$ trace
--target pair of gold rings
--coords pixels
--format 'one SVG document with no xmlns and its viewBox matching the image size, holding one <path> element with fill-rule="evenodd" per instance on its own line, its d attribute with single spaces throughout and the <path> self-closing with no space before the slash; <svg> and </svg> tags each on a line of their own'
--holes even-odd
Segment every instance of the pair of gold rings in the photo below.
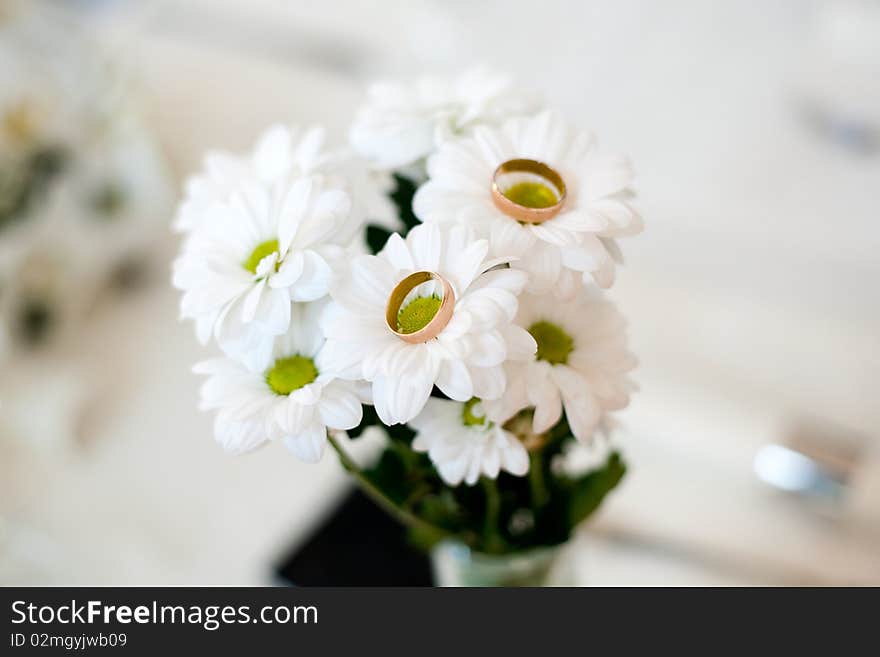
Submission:
<svg viewBox="0 0 880 657">
<path fill-rule="evenodd" d="M 403 278 L 392 290 L 386 308 L 386 324 L 393 334 L 409 344 L 423 343 L 437 337 L 449 322 L 452 316 L 455 303 L 455 293 L 450 283 L 438 273 L 425 271 L 417 271 Z M 494 172 L 491 188 L 492 199 L 497 208 L 512 218 L 523 223 L 539 224 L 551 219 L 561 211 L 566 198 L 566 186 L 560 174 L 553 168 L 537 160 L 525 159 L 512 159 L 502 163 Z M 419 285 L 432 280 L 438 282 L 442 289 L 442 297 L 440 306 L 429 322 L 419 330 L 409 333 L 399 332 L 398 323 L 399 313 L 409 293 Z M 557 198 L 554 204 L 544 207 L 530 207 L 516 202 L 505 196 L 502 186 L 501 179 L 511 174 L 524 174 L 551 183 Z"/>
</svg>

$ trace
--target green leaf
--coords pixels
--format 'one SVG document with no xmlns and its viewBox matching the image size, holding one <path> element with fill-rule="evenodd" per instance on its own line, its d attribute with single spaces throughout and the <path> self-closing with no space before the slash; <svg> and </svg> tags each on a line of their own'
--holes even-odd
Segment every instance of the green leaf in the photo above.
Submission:
<svg viewBox="0 0 880 657">
<path fill-rule="evenodd" d="M 613 452 L 604 466 L 570 482 L 570 488 L 568 504 L 568 522 L 571 530 L 595 511 L 603 501 L 607 494 L 617 486 L 627 470 L 618 452 Z"/>
<path fill-rule="evenodd" d="M 377 254 L 384 246 L 392 232 L 381 226 L 371 224 L 366 227 L 366 243 L 372 254 Z"/>
<path fill-rule="evenodd" d="M 409 178 L 398 174 L 392 174 L 396 184 L 395 188 L 389 195 L 390 199 L 394 202 L 398 210 L 398 215 L 406 229 L 400 233 L 405 237 L 408 230 L 421 223 L 415 215 L 412 208 L 412 201 L 418 186 L 416 182 Z"/>
<path fill-rule="evenodd" d="M 397 504 L 402 505 L 409 492 L 407 469 L 406 465 L 395 450 L 385 449 L 372 467 L 363 469 L 363 473 L 369 481 Z"/>
<path fill-rule="evenodd" d="M 427 552 L 433 548 L 437 543 L 447 536 L 444 532 L 425 526 L 413 527 L 408 528 L 407 537 L 410 543 L 415 547 L 420 550 Z"/>
<path fill-rule="evenodd" d="M 443 527 L 449 527 L 453 526 L 459 522 L 461 514 L 461 510 L 451 490 L 447 488 L 439 491 L 435 494 L 425 496 L 419 505 L 420 516 L 430 523 Z"/>
</svg>

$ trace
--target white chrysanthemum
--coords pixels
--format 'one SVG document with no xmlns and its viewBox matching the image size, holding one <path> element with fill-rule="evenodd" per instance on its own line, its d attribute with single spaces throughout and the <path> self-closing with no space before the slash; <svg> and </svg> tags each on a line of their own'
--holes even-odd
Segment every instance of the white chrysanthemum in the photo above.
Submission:
<svg viewBox="0 0 880 657">
<path fill-rule="evenodd" d="M 211 210 L 219 203 L 224 204 L 246 187 L 255 185 L 270 189 L 288 186 L 300 177 L 320 175 L 328 186 L 341 189 L 349 194 L 352 204 L 348 231 L 336 233 L 335 242 L 341 244 L 352 243 L 358 228 L 366 220 L 396 231 L 402 226 L 388 195 L 393 185 L 390 174 L 372 169 L 367 161 L 354 154 L 349 148 L 326 150 L 324 129 L 318 126 L 307 129 L 292 128 L 278 124 L 266 129 L 260 136 L 251 152 L 243 157 L 220 151 L 211 151 L 203 158 L 203 170 L 187 179 L 184 197 L 178 207 L 173 226 L 176 231 L 187 234 L 185 249 L 193 238 L 188 235 L 204 224 L 210 225 Z M 362 246 L 355 241 L 353 246 Z"/>
<path fill-rule="evenodd" d="M 429 457 L 446 483 L 455 486 L 463 481 L 469 485 L 475 484 L 481 475 L 495 479 L 502 470 L 517 476 L 525 475 L 529 468 L 529 458 L 525 447 L 517 437 L 486 418 L 479 400 L 475 398 L 465 403 L 435 399 L 429 399 L 422 413 L 412 420 L 411 424 L 417 431 L 412 445 L 415 451 L 428 453 Z"/>
<path fill-rule="evenodd" d="M 380 418 L 387 425 L 408 422 L 422 410 L 435 384 L 450 398 L 464 402 L 475 396 L 485 399 L 499 399 L 506 386 L 503 363 L 509 359 L 529 358 L 536 346 L 526 331 L 511 324 L 517 310 L 517 296 L 525 283 L 525 273 L 506 268 L 489 271 L 499 260 L 487 260 L 488 242 L 474 239 L 471 229 L 460 225 L 442 228 L 436 225 L 423 225 L 412 229 L 405 240 L 395 233 L 378 256 L 357 256 L 351 263 L 349 272 L 335 281 L 330 294 L 337 304 L 324 316 L 324 330 L 328 339 L 328 354 L 337 369 L 351 379 L 364 379 L 372 383 L 373 402 Z M 435 337 L 413 344 L 393 332 L 386 320 L 386 308 L 397 285 L 414 272 L 435 272 L 451 285 L 455 298 L 450 320 Z M 430 281 L 412 290 L 400 307 L 395 331 L 411 334 L 430 324 L 442 305 L 441 291 Z"/>
<path fill-rule="evenodd" d="M 373 84 L 368 91 L 368 102 L 358 113 L 350 132 L 350 140 L 354 149 L 381 168 L 398 169 L 415 163 L 432 153 L 438 144 L 450 136 L 464 134 L 477 125 L 498 125 L 510 117 L 527 114 L 535 110 L 537 105 L 534 99 L 515 88 L 510 77 L 492 72 L 482 68 L 475 68 L 455 78 L 424 77 L 409 85 L 389 82 Z"/>
<path fill-rule="evenodd" d="M 536 355 L 530 362 L 508 364 L 508 386 L 502 399 L 496 402 L 484 402 L 488 415 L 494 421 L 505 421 L 524 408 L 534 407 L 533 429 L 537 433 L 544 433 L 561 419 L 563 408 L 573 434 L 580 441 L 589 441 L 606 412 L 625 408 L 635 385 L 628 375 L 636 363 L 634 356 L 628 351 L 624 319 L 613 304 L 602 296 L 598 289 L 586 289 L 572 302 L 560 303 L 548 295 L 522 295 L 516 322 L 534 337 L 538 345 Z"/>
<path fill-rule="evenodd" d="M 216 203 L 225 203 L 246 184 L 261 184 L 267 186 L 285 182 L 293 178 L 318 172 L 324 173 L 332 157 L 323 152 L 324 130 L 317 127 L 304 130 L 292 129 L 282 125 L 273 125 L 261 134 L 251 153 L 244 157 L 225 152 L 213 151 L 206 154 L 203 161 L 203 171 L 188 178 L 185 187 L 185 196 L 178 209 L 174 224 L 175 229 L 181 232 L 187 232 L 202 224 L 209 212 Z"/>
<path fill-rule="evenodd" d="M 325 365 L 324 339 L 318 324 L 318 316 L 327 303 L 321 302 L 313 304 L 297 304 L 293 310 L 295 325 L 287 334 L 276 341 L 272 362 L 261 372 L 252 372 L 228 357 L 209 360 L 196 365 L 194 372 L 210 375 L 201 390 L 201 409 L 218 411 L 215 421 L 215 438 L 226 451 L 239 454 L 254 450 L 269 440 L 281 440 L 297 456 L 305 462 L 317 462 L 323 454 L 328 429 L 345 430 L 358 426 L 362 416 L 362 406 L 355 383 L 338 379 Z"/>
<path fill-rule="evenodd" d="M 618 254 L 614 238 L 638 233 L 642 226 L 640 217 L 630 204 L 633 173 L 628 160 L 622 157 L 598 155 L 593 137 L 587 133 L 577 133 L 555 113 L 544 112 L 534 117 L 512 119 L 499 128 L 477 127 L 471 136 L 445 142 L 428 161 L 429 180 L 418 190 L 413 202 L 415 214 L 424 222 L 461 221 L 473 226 L 479 236 L 490 239 L 493 255 L 507 255 L 519 258 L 512 266 L 530 272 L 529 291 L 539 293 L 553 290 L 558 296 L 569 297 L 578 289 L 580 281 L 591 276 L 603 287 L 610 286 L 614 277 L 614 261 Z M 504 212 L 493 202 L 492 187 L 495 172 L 502 163 L 524 159 L 543 163 L 557 172 L 564 183 L 565 198 L 558 214 L 542 223 L 521 223 Z M 511 186 L 503 190 L 504 196 L 525 207 L 542 208 L 556 203 L 560 196 L 554 186 L 538 179 L 511 178 Z"/>
<path fill-rule="evenodd" d="M 224 353 L 245 360 L 254 370 L 264 367 L 270 355 L 273 337 L 286 333 L 291 323 L 291 301 L 304 302 L 316 300 L 327 294 L 332 276 L 331 262 L 340 256 L 339 236 L 351 234 L 350 199 L 342 190 L 327 187 L 319 176 L 298 178 L 290 187 L 246 184 L 225 203 L 216 203 L 209 212 L 208 221 L 194 234 L 175 263 L 173 284 L 184 292 L 181 302 L 181 316 L 195 320 L 200 340 L 205 343 L 213 332 Z"/>
</svg>

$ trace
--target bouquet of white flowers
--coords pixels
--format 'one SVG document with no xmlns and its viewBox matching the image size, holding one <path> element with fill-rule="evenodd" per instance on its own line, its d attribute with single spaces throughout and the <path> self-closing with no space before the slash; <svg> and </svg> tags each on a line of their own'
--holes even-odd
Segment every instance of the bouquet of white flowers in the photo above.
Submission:
<svg viewBox="0 0 880 657">
<path fill-rule="evenodd" d="M 226 451 L 244 453 L 278 440 L 303 461 L 318 462 L 328 442 L 370 495 L 413 530 L 413 539 L 426 546 L 451 537 L 480 552 L 500 554 L 561 543 L 619 481 L 625 466 L 612 450 L 599 468 L 575 474 L 562 463 L 569 447 L 608 433 L 610 412 L 625 407 L 635 386 L 628 376 L 636 361 L 627 349 L 624 320 L 602 291 L 611 285 L 620 255 L 616 239 L 638 233 L 643 224 L 632 204 L 632 170 L 626 158 L 601 154 L 591 134 L 573 129 L 559 114 L 545 109 L 503 77 L 478 69 L 453 80 L 425 79 L 413 85 L 375 84 L 351 127 L 349 148 L 327 150 L 321 129 L 270 128 L 247 156 L 208 153 L 203 171 L 189 180 L 174 224 L 185 236 L 172 278 L 182 293 L 181 316 L 194 321 L 201 342 L 215 341 L 225 355 L 196 365 L 208 378 L 201 391 L 203 409 L 216 410 L 215 437 Z M 373 424 L 387 428 L 389 444 L 375 465 L 363 469 L 346 453 L 342 433 L 354 438 Z"/>
</svg>

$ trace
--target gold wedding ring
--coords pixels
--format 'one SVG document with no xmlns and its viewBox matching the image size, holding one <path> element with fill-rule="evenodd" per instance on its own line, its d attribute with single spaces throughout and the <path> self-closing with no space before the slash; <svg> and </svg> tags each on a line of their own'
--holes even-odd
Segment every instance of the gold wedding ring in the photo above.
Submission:
<svg viewBox="0 0 880 657">
<path fill-rule="evenodd" d="M 566 188 L 565 183 L 561 176 L 555 169 L 540 161 L 529 159 L 512 159 L 504 162 L 498 166 L 493 175 L 491 191 L 494 204 L 499 210 L 518 221 L 533 224 L 539 224 L 551 219 L 561 211 L 566 198 Z M 531 207 L 517 203 L 506 196 L 501 184 L 501 179 L 512 174 L 518 174 L 525 179 L 534 181 L 538 180 L 552 189 L 558 199 L 555 204 L 545 207 Z"/>
<path fill-rule="evenodd" d="M 386 307 L 386 323 L 389 329 L 398 337 L 404 341 L 413 344 L 423 343 L 437 337 L 449 322 L 452 316 L 455 302 L 455 296 L 451 284 L 443 277 L 437 273 L 425 271 L 419 271 L 408 275 L 404 278 L 393 288 Z M 442 287 L 442 295 L 441 304 L 436 313 L 424 327 L 411 333 L 403 333 L 398 330 L 398 315 L 408 294 L 418 286 L 431 280 L 437 281 Z"/>
</svg>

